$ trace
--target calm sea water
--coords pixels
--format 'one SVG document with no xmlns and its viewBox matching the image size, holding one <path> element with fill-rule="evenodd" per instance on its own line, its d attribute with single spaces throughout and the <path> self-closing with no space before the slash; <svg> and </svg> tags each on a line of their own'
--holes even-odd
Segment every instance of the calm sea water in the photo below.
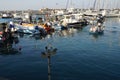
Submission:
<svg viewBox="0 0 120 80">
<path fill-rule="evenodd" d="M 118 18 L 114 18 L 112 19 L 106 19 L 105 26 L 105 30 L 103 35 L 91 35 L 89 34 L 89 30 L 90 26 L 85 27 L 81 30 L 73 30 L 70 32 L 66 31 L 60 32 L 55 32 L 52 36 L 48 36 L 44 39 L 40 40 L 39 39 L 37 40 L 33 38 L 31 38 L 27 35 L 23 35 L 25 36 L 19 38 L 20 42 L 15 46 L 17 47 L 21 46 L 22 50 L 20 54 L 8 55 L 0 55 L 0 76 L 1 78 L 5 78 L 11 80 L 48 80 L 48 69 L 47 58 L 41 57 L 41 52 L 43 52 L 46 45 L 50 43 L 55 47 L 58 49 L 56 54 L 52 55 L 51 58 L 51 80 L 120 80 L 120 22 Z"/>
</svg>

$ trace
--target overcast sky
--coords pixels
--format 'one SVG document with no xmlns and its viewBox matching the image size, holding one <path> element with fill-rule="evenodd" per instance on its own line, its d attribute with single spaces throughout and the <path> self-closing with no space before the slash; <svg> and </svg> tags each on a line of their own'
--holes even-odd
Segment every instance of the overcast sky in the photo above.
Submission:
<svg viewBox="0 0 120 80">
<path fill-rule="evenodd" d="M 67 2 L 67 0 L 0 0 L 0 10 L 23 10 L 32 9 L 37 10 L 43 8 L 66 8 Z M 88 8 L 93 7 L 93 5 L 95 1 L 95 0 L 69 0 L 69 5 L 68 7 L 70 7 L 70 5 L 71 5 L 76 8 Z M 117 7 L 119 8 L 120 6 L 117 4 L 120 4 L 120 0 L 100 0 L 101 1 L 101 7 L 106 7 L 110 8 L 115 7 L 115 8 Z M 98 4 L 97 2 L 96 5 Z M 99 0 L 97 0 L 98 2 Z"/>
</svg>

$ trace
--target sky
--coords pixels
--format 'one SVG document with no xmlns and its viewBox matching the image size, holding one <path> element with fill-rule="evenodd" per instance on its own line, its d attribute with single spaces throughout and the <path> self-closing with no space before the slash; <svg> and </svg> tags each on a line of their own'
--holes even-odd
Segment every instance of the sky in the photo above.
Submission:
<svg viewBox="0 0 120 80">
<path fill-rule="evenodd" d="M 0 0 L 0 10 L 27 10 L 29 9 L 38 10 L 42 8 L 66 8 L 67 4 L 67 2 L 68 0 Z M 95 0 L 74 0 L 69 0 L 69 3 L 68 7 L 73 6 L 71 7 L 80 8 L 88 8 L 93 7 Z M 105 7 L 111 8 L 116 7 L 120 8 L 118 7 L 120 7 L 118 4 L 118 3 L 120 4 L 120 0 L 99 0 L 102 2 L 100 2 L 96 3 L 96 8 L 98 5 L 98 3 L 102 3 L 101 4 L 100 6 L 104 8 Z M 100 1 L 98 0 L 96 0 L 96 1 Z"/>
</svg>

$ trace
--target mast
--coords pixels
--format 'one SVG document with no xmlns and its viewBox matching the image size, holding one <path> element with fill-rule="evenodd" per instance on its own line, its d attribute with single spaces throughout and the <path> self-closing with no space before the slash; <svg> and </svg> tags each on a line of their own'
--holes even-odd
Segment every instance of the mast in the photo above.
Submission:
<svg viewBox="0 0 120 80">
<path fill-rule="evenodd" d="M 105 9 L 105 6 L 106 0 L 104 0 L 104 3 L 103 0 L 102 1 L 102 9 Z"/>
<path fill-rule="evenodd" d="M 116 8 L 117 10 L 120 6 L 119 7 L 120 1 L 116 0 Z"/>
<path fill-rule="evenodd" d="M 69 2 L 69 0 L 67 0 L 66 6 L 66 10 L 67 10 Z"/>
<path fill-rule="evenodd" d="M 93 6 L 94 11 L 95 10 L 96 2 L 96 0 L 95 0 Z"/>
<path fill-rule="evenodd" d="M 98 0 L 97 5 L 98 5 L 97 8 L 98 12 L 100 9 L 100 0 Z"/>
</svg>

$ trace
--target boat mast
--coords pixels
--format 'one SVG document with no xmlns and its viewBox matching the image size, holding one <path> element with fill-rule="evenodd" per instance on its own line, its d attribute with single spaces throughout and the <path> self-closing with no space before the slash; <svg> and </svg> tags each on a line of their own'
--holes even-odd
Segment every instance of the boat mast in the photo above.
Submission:
<svg viewBox="0 0 120 80">
<path fill-rule="evenodd" d="M 117 10 L 120 6 L 119 5 L 120 1 L 116 0 L 116 6 L 115 6 Z"/>
<path fill-rule="evenodd" d="M 72 0 L 71 1 L 70 5 L 71 3 L 71 7 L 73 7 L 73 5 Z"/>
<path fill-rule="evenodd" d="M 95 10 L 96 2 L 96 0 L 95 0 L 93 6 L 94 11 Z"/>
<path fill-rule="evenodd" d="M 100 9 L 100 0 L 98 0 L 97 5 L 98 5 L 97 8 L 98 12 Z"/>
<path fill-rule="evenodd" d="M 65 11 L 66 9 L 66 12 L 68 7 L 69 1 L 70 0 L 67 0 L 66 7 Z"/>
<path fill-rule="evenodd" d="M 103 1 L 103 0 L 102 1 L 102 9 L 105 9 L 105 6 L 106 0 Z"/>
</svg>

